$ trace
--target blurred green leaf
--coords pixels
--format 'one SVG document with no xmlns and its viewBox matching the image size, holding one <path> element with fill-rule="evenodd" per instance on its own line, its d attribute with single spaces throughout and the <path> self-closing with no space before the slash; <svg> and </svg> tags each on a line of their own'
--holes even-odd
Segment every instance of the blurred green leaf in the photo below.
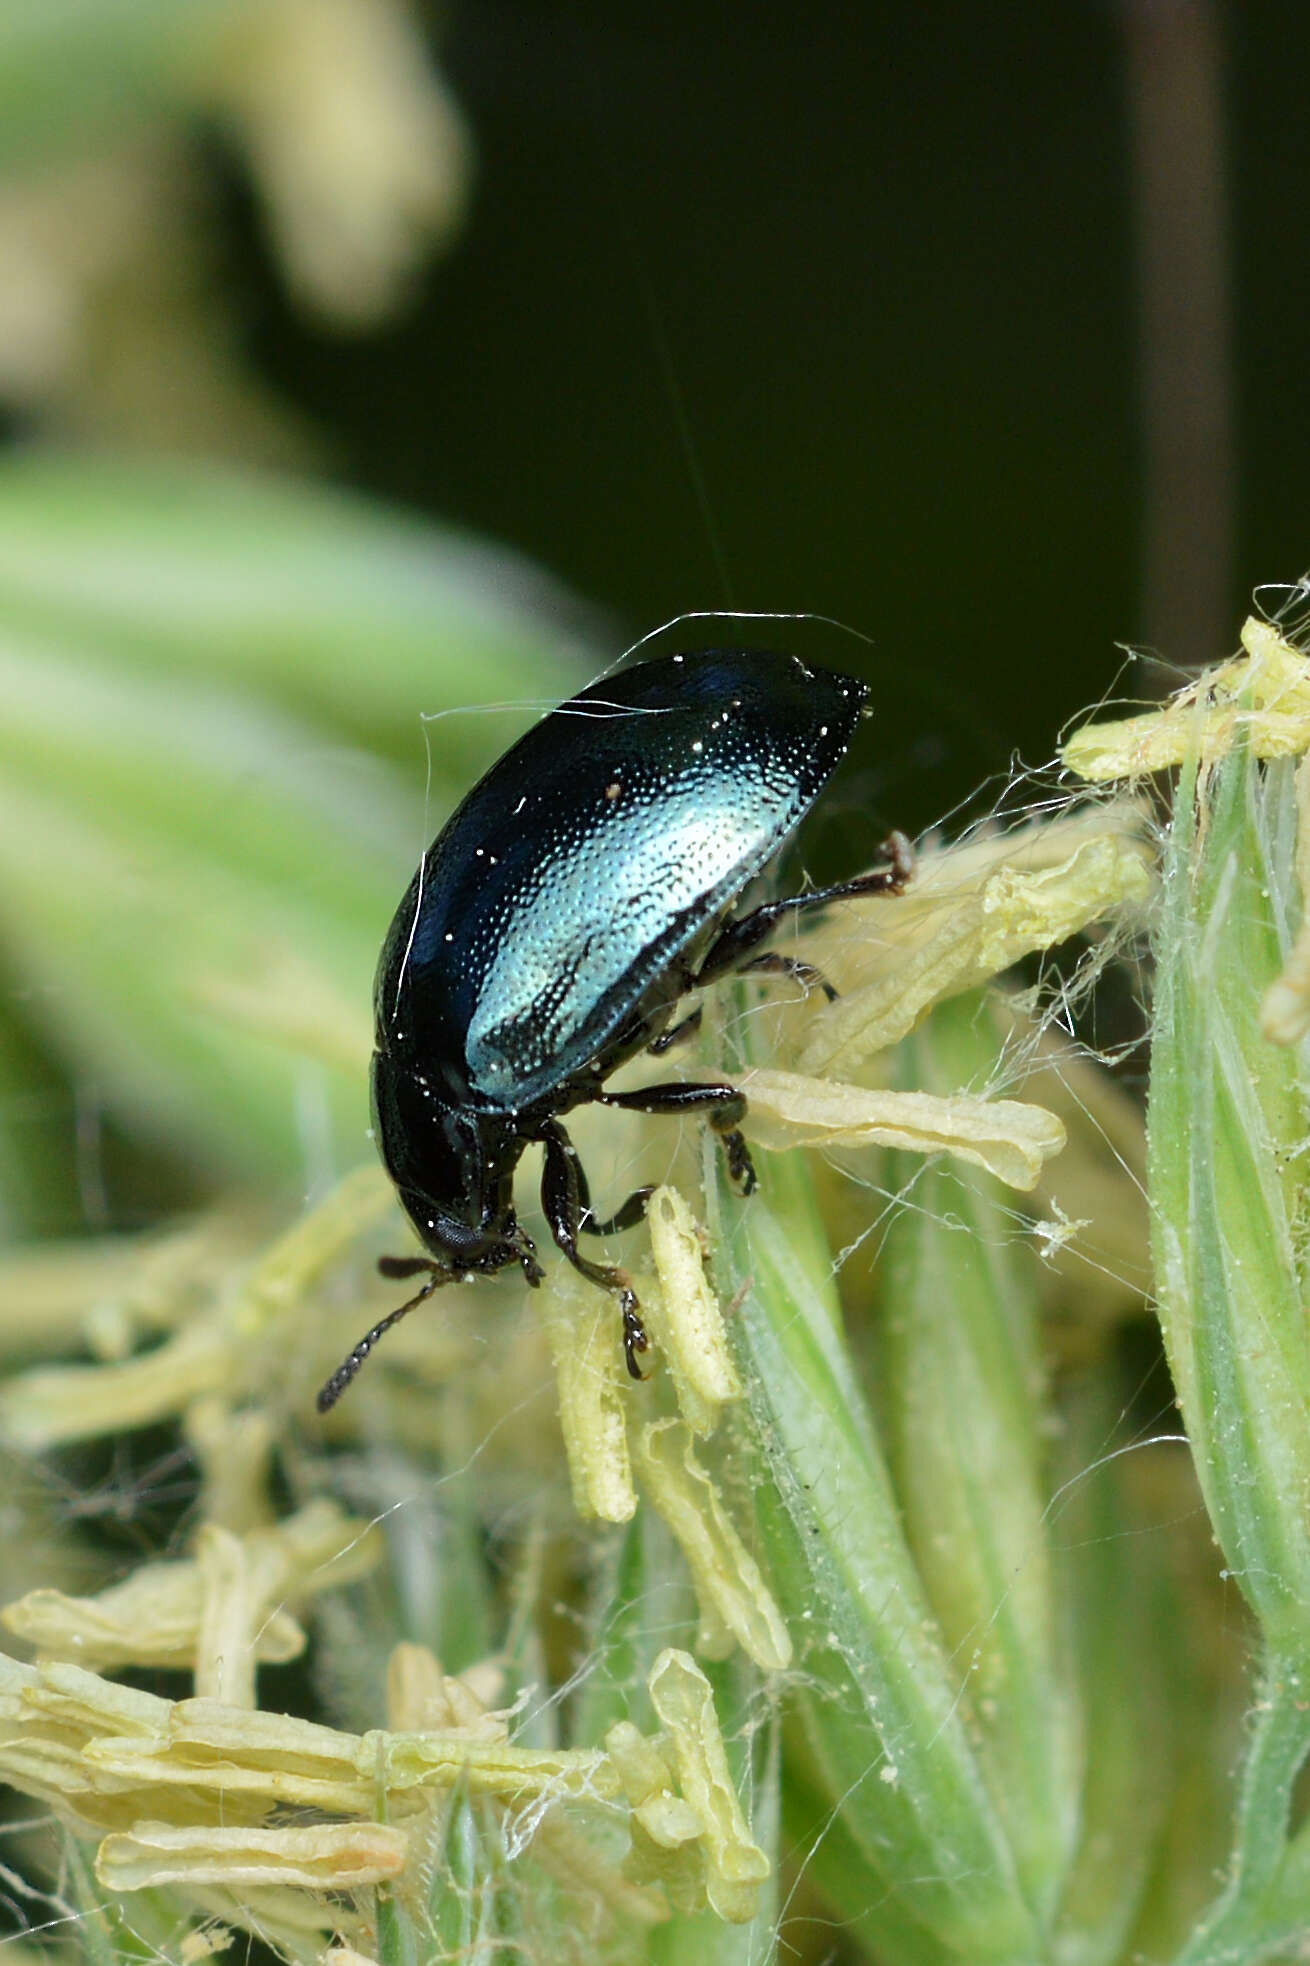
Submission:
<svg viewBox="0 0 1310 1966">
<path fill-rule="evenodd" d="M 453 768 L 468 785 L 533 717 L 579 686 L 600 664 L 596 638 L 569 596 L 531 563 L 501 547 L 435 526 L 332 487 L 177 461 L 74 456 L 39 450 L 0 459 L 0 622 L 37 628 L 113 664 L 172 683 L 186 673 L 225 680 L 331 723 L 351 738 L 423 768 L 423 716 L 435 772 Z M 509 705 L 504 715 L 469 711 L 483 702 Z"/>
<path fill-rule="evenodd" d="M 1013 1202 L 998 1182 L 960 1162 L 892 1157 L 889 1185 L 914 1197 L 893 1219 L 879 1271 L 887 1310 L 879 1325 L 889 1457 L 914 1557 L 955 1665 L 967 1676 L 967 1701 L 1026 1894 L 1045 1925 L 1051 1917 L 1076 1830 L 1075 1706 L 1058 1664 L 1049 1552 L 1045 1528 L 1046 1469 L 1037 1295 L 1031 1253 L 1017 1247 Z M 997 1072 L 1001 1047 L 984 995 L 973 993 L 938 1006 L 897 1054 L 898 1084 L 942 1095 L 984 1090 Z"/>
<path fill-rule="evenodd" d="M 194 32 L 231 11 L 231 0 L 35 0 L 2 0 L 0 7 L 0 168 L 19 166 L 79 152 L 137 128 L 143 115 L 167 103 L 175 89 L 180 57 Z"/>
<path fill-rule="evenodd" d="M 1065 1388 L 1055 1449 L 1055 1482 L 1048 1523 L 1064 1642 L 1080 1696 L 1080 1791 L 1077 1798 L 1078 1847 L 1064 1888 L 1051 1952 L 1058 1966 L 1111 1966 L 1123 1956 L 1161 1850 L 1166 1809 L 1175 1791 L 1178 1725 L 1188 1701 L 1184 1680 L 1194 1673 L 1193 1648 L 1169 1579 L 1159 1561 L 1166 1530 L 1150 1521 L 1129 1490 L 1122 1456 L 1108 1449 L 1121 1416 L 1110 1374 L 1102 1369 Z M 1175 1446 L 1145 1450 L 1177 1454 Z"/>
<path fill-rule="evenodd" d="M 1259 763 L 1241 742 L 1204 772 L 1193 755 L 1180 773 L 1165 862 L 1165 898 L 1156 938 L 1158 980 L 1148 1131 L 1154 1243 L 1162 1330 L 1206 1505 L 1229 1568 L 1258 1618 L 1266 1645 L 1261 1682 L 1248 1735 L 1227 1885 L 1180 1955 L 1191 1966 L 1273 1958 L 1310 1926 L 1310 1904 L 1294 1895 L 1304 1880 L 1287 1853 L 1294 1788 L 1310 1747 L 1310 1534 L 1310 1341 L 1305 1314 L 1307 1096 L 1301 1046 L 1275 1044 L 1262 1028 L 1261 1003 L 1282 969 L 1291 930 L 1303 906 L 1297 887 L 1295 765 Z"/>
<path fill-rule="evenodd" d="M 11 983 L 1 1040 L 10 1110 L 43 1087 L 22 1024 L 128 1128 L 214 1178 L 319 1185 L 366 1150 L 366 1063 L 375 952 L 424 845 L 487 759 L 580 677 L 580 645 L 552 622 L 548 586 L 507 557 L 329 492 L 185 467 L 82 462 L 36 454 L 0 468 L 0 957 Z M 456 714 L 434 722 L 426 796 L 416 788 L 424 757 L 422 713 L 465 712 L 485 697 L 513 707 L 498 717 Z M 414 767 L 410 783 L 356 747 L 383 742 Z M 16 1178 L 3 1197 L 17 1226 L 32 1222 L 31 1201 Z"/>
</svg>

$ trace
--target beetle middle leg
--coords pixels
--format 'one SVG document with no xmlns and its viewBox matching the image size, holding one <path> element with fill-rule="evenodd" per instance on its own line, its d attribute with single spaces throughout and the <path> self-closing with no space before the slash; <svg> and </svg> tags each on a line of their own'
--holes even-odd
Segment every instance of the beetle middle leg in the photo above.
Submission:
<svg viewBox="0 0 1310 1966">
<path fill-rule="evenodd" d="M 555 1120 L 544 1121 L 539 1132 L 545 1150 L 541 1194 L 544 1211 L 554 1239 L 562 1252 L 583 1277 L 618 1295 L 623 1321 L 623 1342 L 629 1376 L 639 1380 L 644 1377 L 637 1356 L 648 1349 L 648 1338 L 638 1310 L 638 1301 L 627 1273 L 616 1266 L 596 1263 L 580 1254 L 577 1238 L 583 1227 L 586 1185 L 576 1151 L 563 1127 Z"/>
<path fill-rule="evenodd" d="M 766 973 L 781 974 L 791 977 L 807 988 L 816 986 L 822 989 L 829 1002 L 835 1001 L 839 993 L 818 969 L 809 963 L 771 949 L 736 965 L 736 974 Z"/>
<path fill-rule="evenodd" d="M 813 967 L 771 951 L 752 956 L 751 952 L 786 918 L 842 900 L 880 893 L 898 894 L 906 885 L 913 870 L 913 853 L 906 835 L 894 831 L 886 841 L 887 865 L 848 881 L 764 904 L 739 919 L 727 923 L 709 949 L 693 979 L 698 988 L 730 972 L 779 971 L 822 986 L 831 1000 L 837 993 Z"/>
<path fill-rule="evenodd" d="M 656 1056 L 661 1055 L 677 1044 L 688 1040 L 699 1031 L 703 1018 L 703 1006 L 697 1006 L 693 1011 L 652 1040 L 646 1047 L 648 1053 Z M 689 978 L 688 987 L 695 987 Z"/>
<path fill-rule="evenodd" d="M 596 1102 L 609 1106 L 654 1114 L 676 1114 L 708 1107 L 710 1124 L 721 1137 L 727 1158 L 730 1176 L 743 1194 L 750 1194 L 756 1186 L 755 1172 L 740 1125 L 747 1109 L 746 1098 L 737 1087 L 724 1084 L 671 1083 L 625 1092 L 596 1094 Z"/>
</svg>

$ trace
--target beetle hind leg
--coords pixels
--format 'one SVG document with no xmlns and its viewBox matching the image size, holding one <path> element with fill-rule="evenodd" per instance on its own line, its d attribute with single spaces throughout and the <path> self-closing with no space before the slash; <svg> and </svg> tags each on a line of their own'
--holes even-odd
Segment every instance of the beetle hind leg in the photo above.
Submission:
<svg viewBox="0 0 1310 1966">
<path fill-rule="evenodd" d="M 625 1360 L 631 1378 L 644 1379 L 637 1357 L 648 1349 L 648 1338 L 639 1313 L 638 1299 L 626 1272 L 616 1266 L 597 1263 L 581 1255 L 577 1241 L 590 1212 L 586 1197 L 586 1183 L 577 1154 L 563 1127 L 553 1120 L 545 1123 L 540 1131 L 545 1153 L 541 1193 L 544 1211 L 554 1239 L 566 1258 L 584 1277 L 617 1295 L 622 1313 Z M 618 1213 L 622 1217 L 637 1199 L 634 1194 Z"/>
<path fill-rule="evenodd" d="M 636 1225 L 645 1218 L 650 1197 L 654 1191 L 653 1185 L 646 1185 L 632 1192 L 612 1215 L 603 1219 L 597 1218 L 588 1199 L 584 1201 L 579 1224 L 582 1233 L 600 1237 L 620 1233 Z"/>
</svg>

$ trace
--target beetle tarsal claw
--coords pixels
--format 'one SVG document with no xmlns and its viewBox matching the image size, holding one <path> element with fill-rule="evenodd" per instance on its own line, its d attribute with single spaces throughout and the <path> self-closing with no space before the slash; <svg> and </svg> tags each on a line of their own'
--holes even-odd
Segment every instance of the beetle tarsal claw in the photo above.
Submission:
<svg viewBox="0 0 1310 1966">
<path fill-rule="evenodd" d="M 625 1357 L 628 1372 L 633 1379 L 640 1381 L 646 1376 L 641 1370 L 637 1360 L 637 1354 L 646 1352 L 649 1347 L 649 1339 L 638 1311 L 638 1301 L 632 1289 L 625 1289 L 621 1294 L 621 1304 L 623 1319 L 623 1338 Z"/>
<path fill-rule="evenodd" d="M 730 1178 L 743 1196 L 748 1196 L 753 1193 L 757 1185 L 757 1178 L 753 1162 L 744 1136 L 738 1128 L 731 1128 L 721 1132 L 720 1136 L 725 1150 Z"/>
</svg>

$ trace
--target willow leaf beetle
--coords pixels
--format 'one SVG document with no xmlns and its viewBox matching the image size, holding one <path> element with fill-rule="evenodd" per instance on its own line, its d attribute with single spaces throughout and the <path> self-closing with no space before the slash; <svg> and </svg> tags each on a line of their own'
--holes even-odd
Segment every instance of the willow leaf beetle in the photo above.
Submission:
<svg viewBox="0 0 1310 1966">
<path fill-rule="evenodd" d="M 585 689 L 526 733 L 468 794 L 425 855 L 387 933 L 377 970 L 372 1094 L 377 1144 L 426 1255 L 380 1260 L 387 1277 L 427 1276 L 419 1292 L 365 1335 L 318 1394 L 320 1411 L 335 1403 L 382 1335 L 440 1285 L 517 1264 L 533 1286 L 544 1274 L 514 1211 L 513 1174 L 526 1145 L 543 1146 L 542 1204 L 554 1241 L 579 1272 L 619 1297 L 627 1367 L 636 1379 L 647 1342 L 631 1282 L 621 1269 L 583 1256 L 579 1236 L 613 1233 L 638 1221 L 650 1190 L 637 1189 L 606 1222 L 593 1215 L 586 1179 L 560 1117 L 585 1101 L 649 1113 L 705 1112 L 722 1138 L 738 1188 L 749 1194 L 755 1179 L 740 1127 L 747 1102 L 732 1084 L 675 1082 L 610 1093 L 605 1080 L 642 1049 L 659 1054 L 697 1027 L 699 1010 L 672 1022 L 681 998 L 729 972 L 781 972 L 832 991 L 809 965 L 761 947 L 778 921 L 840 898 L 898 889 L 909 872 L 909 844 L 893 834 L 886 868 L 733 915 L 742 893 L 794 831 L 845 754 L 866 698 L 865 684 L 774 652 L 713 648 L 635 664 Z"/>
</svg>

